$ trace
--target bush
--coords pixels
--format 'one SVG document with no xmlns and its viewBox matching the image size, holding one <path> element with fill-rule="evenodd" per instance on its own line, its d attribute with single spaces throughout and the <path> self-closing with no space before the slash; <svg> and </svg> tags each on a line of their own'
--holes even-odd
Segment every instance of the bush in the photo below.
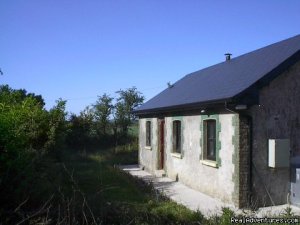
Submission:
<svg viewBox="0 0 300 225">
<path fill-rule="evenodd" d="M 49 111 L 44 109 L 44 103 L 42 98 L 31 93 L 27 94 L 25 90 L 14 90 L 6 86 L 0 86 L 0 175 L 0 193 L 6 193 L 0 195 L 0 202 L 7 207 L 15 204 L 19 204 L 22 197 L 22 188 L 27 181 L 32 182 L 32 175 L 36 165 L 45 154 L 60 148 L 64 141 L 63 137 L 65 118 L 65 101 L 58 100 L 56 105 Z"/>
</svg>

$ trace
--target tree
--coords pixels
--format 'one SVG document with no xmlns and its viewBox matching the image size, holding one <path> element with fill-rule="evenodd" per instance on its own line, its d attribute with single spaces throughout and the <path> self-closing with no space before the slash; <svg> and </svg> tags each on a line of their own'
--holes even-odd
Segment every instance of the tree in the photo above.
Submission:
<svg viewBox="0 0 300 225">
<path fill-rule="evenodd" d="M 144 96 L 139 91 L 138 92 L 136 87 L 133 87 L 126 90 L 122 90 L 118 91 L 119 97 L 117 98 L 117 102 L 115 106 L 115 122 L 117 126 L 121 127 L 123 133 L 127 135 L 128 129 L 128 127 L 131 125 L 135 118 L 135 116 L 132 112 L 135 108 L 142 104 L 144 100 Z"/>
<path fill-rule="evenodd" d="M 66 101 L 60 98 L 60 99 L 56 101 L 56 105 L 49 110 L 49 125 L 48 136 L 48 140 L 46 144 L 46 148 L 49 149 L 53 150 L 54 149 L 58 149 L 58 145 L 60 147 L 64 144 L 65 138 L 66 122 L 66 118 L 67 114 L 65 111 L 66 105 Z"/>
<path fill-rule="evenodd" d="M 108 95 L 105 92 L 102 96 L 98 96 L 98 99 L 96 103 L 93 107 L 94 107 L 95 118 L 99 125 L 100 130 L 102 131 L 103 135 L 106 135 L 107 133 L 107 128 L 109 124 L 109 119 L 112 113 L 113 109 L 113 103 L 112 105 L 113 98 Z"/>
<path fill-rule="evenodd" d="M 6 151 L 14 149 L 15 152 L 18 149 L 25 151 L 27 150 L 39 152 L 43 149 L 44 145 L 47 140 L 48 120 L 48 112 L 44 109 L 42 103 L 41 105 L 42 98 L 35 98 L 35 94 L 27 94 L 26 90 L 22 89 L 18 90 L 11 89 L 8 85 L 0 86 L 0 135 L 1 133 L 0 144 L 2 149 L 6 148 Z"/>
<path fill-rule="evenodd" d="M 7 85 L 1 85 L 0 88 L 0 101 L 1 103 L 12 104 L 19 104 L 24 100 L 29 97 L 31 97 L 36 100 L 38 104 L 40 104 L 41 107 L 44 107 L 45 103 L 44 100 L 41 95 L 37 95 L 33 93 L 26 93 L 28 92 L 24 89 L 20 89 L 16 90 L 11 88 Z"/>
<path fill-rule="evenodd" d="M 92 141 L 95 136 L 94 131 L 94 114 L 93 109 L 91 109 L 88 105 L 84 110 L 80 112 L 80 115 L 78 115 L 72 114 L 70 118 L 70 129 L 68 134 L 67 141 L 70 146 L 70 147 L 74 148 L 78 150 L 85 150 L 86 148 Z"/>
<path fill-rule="evenodd" d="M 129 122 L 126 118 L 125 113 L 126 115 L 124 104 L 120 102 L 117 102 L 114 107 L 114 120 L 113 125 L 114 135 L 116 136 L 119 128 L 123 131 L 125 131 L 127 126 L 128 126 Z"/>
<path fill-rule="evenodd" d="M 123 103 L 125 108 L 125 116 L 131 120 L 132 121 L 136 118 L 132 112 L 133 108 L 134 109 L 143 103 L 144 99 L 144 97 L 141 92 L 137 91 L 137 87 L 133 87 L 126 90 L 121 90 L 116 92 L 119 94 L 119 99 L 118 97 L 117 101 Z"/>
<path fill-rule="evenodd" d="M 34 160 L 33 159 L 38 158 L 48 151 L 53 149 L 54 145 L 56 147 L 63 142 L 62 138 L 63 138 L 65 118 L 65 106 L 66 102 L 61 100 L 57 102 L 57 106 L 50 110 L 49 112 L 43 108 L 42 98 L 36 98 L 34 94 L 27 94 L 26 90 L 22 89 L 18 90 L 11 89 L 8 85 L 0 86 L 0 181 L 2 178 L 3 173 L 8 174 L 8 171 L 13 174 L 22 171 L 24 167 Z"/>
</svg>

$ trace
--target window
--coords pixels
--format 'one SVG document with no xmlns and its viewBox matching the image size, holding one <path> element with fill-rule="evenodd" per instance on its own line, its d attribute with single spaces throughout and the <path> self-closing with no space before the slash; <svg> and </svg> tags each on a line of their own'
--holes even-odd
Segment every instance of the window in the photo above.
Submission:
<svg viewBox="0 0 300 225">
<path fill-rule="evenodd" d="M 177 120 L 176 120 L 174 121 L 173 122 L 173 152 L 176 153 L 181 153 L 181 121 Z"/>
<path fill-rule="evenodd" d="M 203 121 L 204 129 L 204 143 L 203 148 L 204 146 L 203 159 L 205 159 L 215 161 L 216 161 L 216 120 L 205 120 Z"/>
<path fill-rule="evenodd" d="M 150 147 L 151 145 L 151 121 L 146 121 L 146 146 Z"/>
</svg>

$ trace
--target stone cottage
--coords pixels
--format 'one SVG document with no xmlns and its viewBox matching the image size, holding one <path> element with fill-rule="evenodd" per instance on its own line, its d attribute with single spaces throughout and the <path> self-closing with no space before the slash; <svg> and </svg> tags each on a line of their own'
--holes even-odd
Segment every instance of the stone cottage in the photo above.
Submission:
<svg viewBox="0 0 300 225">
<path fill-rule="evenodd" d="M 225 54 L 227 59 L 223 62 L 187 75 L 135 110 L 135 114 L 139 116 L 139 163 L 146 170 L 154 174 L 162 174 L 204 193 L 241 208 L 283 204 L 289 201 L 296 205 L 300 204 L 300 171 L 298 162 L 291 164 L 291 159 L 297 159 L 300 155 L 300 35 L 293 37 L 231 59 L 231 54 Z"/>
</svg>

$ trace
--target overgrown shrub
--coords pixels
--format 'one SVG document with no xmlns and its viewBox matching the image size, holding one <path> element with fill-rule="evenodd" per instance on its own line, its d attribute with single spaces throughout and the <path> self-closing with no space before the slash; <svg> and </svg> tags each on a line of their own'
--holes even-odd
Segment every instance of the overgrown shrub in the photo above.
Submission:
<svg viewBox="0 0 300 225">
<path fill-rule="evenodd" d="M 42 98 L 31 93 L 27 94 L 26 90 L 15 90 L 10 88 L 7 86 L 0 86 L 0 194 L 0 202 L 7 207 L 10 205 L 19 204 L 20 199 L 22 199 L 22 192 L 26 191 L 22 189 L 23 183 L 28 181 L 32 175 L 36 164 L 45 154 L 60 148 L 64 140 L 64 135 L 63 137 L 65 118 L 65 101 L 59 100 L 56 105 L 50 111 L 44 110 L 44 102 Z"/>
</svg>

